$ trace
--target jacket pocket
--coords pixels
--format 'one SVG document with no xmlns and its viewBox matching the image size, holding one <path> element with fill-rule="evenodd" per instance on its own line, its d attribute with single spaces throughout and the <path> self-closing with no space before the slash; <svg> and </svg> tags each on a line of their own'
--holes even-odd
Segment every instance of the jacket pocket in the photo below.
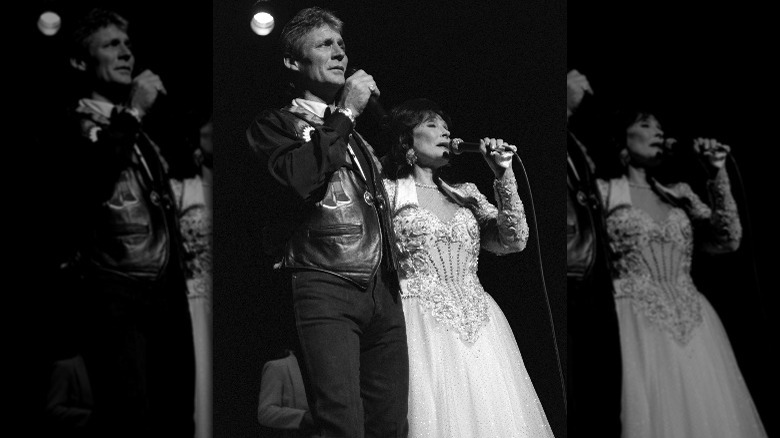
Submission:
<svg viewBox="0 0 780 438">
<path fill-rule="evenodd" d="M 340 237 L 347 238 L 359 238 L 363 233 L 363 229 L 362 225 L 356 224 L 333 224 L 335 225 L 324 226 L 320 228 L 313 229 L 309 229 L 308 232 L 309 237 L 314 238 L 336 238 Z"/>
</svg>

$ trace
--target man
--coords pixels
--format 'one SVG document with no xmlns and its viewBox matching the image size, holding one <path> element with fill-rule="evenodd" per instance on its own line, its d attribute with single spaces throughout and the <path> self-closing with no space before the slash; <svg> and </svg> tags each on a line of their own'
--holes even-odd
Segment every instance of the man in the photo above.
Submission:
<svg viewBox="0 0 780 438">
<path fill-rule="evenodd" d="M 66 172 L 68 213 L 62 215 L 69 232 L 62 273 L 70 282 L 62 286 L 69 291 L 80 321 L 79 340 L 94 394 L 93 418 L 98 436 L 130 437 L 147 436 L 193 437 L 194 364 L 193 344 L 183 264 L 183 250 L 167 173 L 167 166 L 159 148 L 183 148 L 186 144 L 157 144 L 146 131 L 147 122 L 157 108 L 159 98 L 166 90 L 161 78 L 149 70 L 136 74 L 134 56 L 128 35 L 128 21 L 112 11 L 92 10 L 78 23 L 73 32 L 70 62 L 83 85 L 82 96 L 71 112 L 64 151 L 69 160 L 61 167 Z"/>
<path fill-rule="evenodd" d="M 586 114 L 585 102 L 593 92 L 586 77 L 576 70 L 567 73 L 567 119 L 568 123 L 567 154 L 567 287 L 569 307 L 569 362 L 568 366 L 569 424 L 576 431 L 598 431 L 601 436 L 620 437 L 620 398 L 621 364 L 617 319 L 612 292 L 612 283 L 608 265 L 609 249 L 606 243 L 604 216 L 594 176 L 595 166 L 588 151 L 575 133 L 585 135 L 593 143 L 606 143 L 607 131 L 599 125 L 598 108 L 590 108 L 591 114 Z"/>
<path fill-rule="evenodd" d="M 279 258 L 279 263 L 290 275 L 294 310 L 303 363 L 308 375 L 310 404 L 316 426 L 322 436 L 357 437 L 369 436 L 386 437 L 407 436 L 408 361 L 405 326 L 391 250 L 391 230 L 385 193 L 379 174 L 379 164 L 371 148 L 354 129 L 356 119 L 364 110 L 371 95 L 379 95 L 379 90 L 370 74 L 360 70 L 346 78 L 347 59 L 341 34 L 342 22 L 329 11 L 314 7 L 299 11 L 282 30 L 283 62 L 292 79 L 296 98 L 284 108 L 264 110 L 247 131 L 249 143 L 261 159 L 262 168 L 270 177 L 268 196 L 274 216 L 266 237 Z"/>
<path fill-rule="evenodd" d="M 90 419 L 93 407 L 93 399 L 89 380 L 83 358 L 77 355 L 56 361 L 52 370 L 49 390 L 46 399 L 46 415 L 50 436 L 56 436 L 66 438 L 89 437 Z"/>
<path fill-rule="evenodd" d="M 305 390 L 300 368 L 294 351 L 287 349 L 285 357 L 269 361 L 263 366 L 257 413 L 259 423 L 270 428 L 280 430 L 283 437 L 298 438 L 309 437 L 313 432 L 313 419 L 309 409 Z"/>
</svg>

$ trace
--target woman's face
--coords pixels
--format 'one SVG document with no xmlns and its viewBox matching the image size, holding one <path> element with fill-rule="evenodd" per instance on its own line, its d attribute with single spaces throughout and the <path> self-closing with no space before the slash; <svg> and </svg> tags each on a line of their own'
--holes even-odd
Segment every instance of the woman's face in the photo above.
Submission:
<svg viewBox="0 0 780 438">
<path fill-rule="evenodd" d="M 626 145 L 630 160 L 632 164 L 638 167 L 650 167 L 658 165 L 660 163 L 664 149 L 664 134 L 660 124 L 656 118 L 652 115 L 641 115 L 634 123 L 627 128 L 626 133 Z"/>
<path fill-rule="evenodd" d="M 447 164 L 449 160 L 450 153 L 449 149 L 450 139 L 450 133 L 446 123 L 439 115 L 432 115 L 414 128 L 412 131 L 413 137 L 413 147 L 417 156 L 417 165 L 424 168 L 431 168 L 436 169 Z"/>
</svg>

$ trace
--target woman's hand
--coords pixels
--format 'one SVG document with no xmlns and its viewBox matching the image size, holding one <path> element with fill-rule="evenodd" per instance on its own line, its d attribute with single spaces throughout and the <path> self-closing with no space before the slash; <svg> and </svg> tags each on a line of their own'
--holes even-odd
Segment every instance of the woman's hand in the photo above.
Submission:
<svg viewBox="0 0 780 438">
<path fill-rule="evenodd" d="M 727 155 L 730 151 L 730 147 L 721 143 L 714 139 L 696 138 L 693 143 L 694 151 L 698 154 L 699 158 L 707 164 L 710 170 L 717 171 L 724 167 Z"/>
<path fill-rule="evenodd" d="M 511 168 L 512 157 L 517 148 L 516 146 L 506 143 L 501 139 L 489 138 L 487 137 L 480 140 L 480 148 L 486 161 L 495 174 L 496 178 L 502 177 L 506 170 Z"/>
</svg>

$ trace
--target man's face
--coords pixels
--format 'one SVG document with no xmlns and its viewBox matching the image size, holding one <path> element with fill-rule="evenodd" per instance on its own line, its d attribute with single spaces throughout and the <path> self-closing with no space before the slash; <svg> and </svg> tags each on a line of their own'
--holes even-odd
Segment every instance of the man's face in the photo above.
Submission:
<svg viewBox="0 0 780 438">
<path fill-rule="evenodd" d="M 89 42 L 89 52 L 90 58 L 86 64 L 87 71 L 92 73 L 93 77 L 102 83 L 127 85 L 131 84 L 134 60 L 128 35 L 114 25 L 109 26 L 102 28 L 92 35 Z"/>
<path fill-rule="evenodd" d="M 322 92 L 329 93 L 334 93 L 345 84 L 345 75 L 348 59 L 346 55 L 344 42 L 340 34 L 328 26 L 323 26 L 312 30 L 303 38 L 300 47 L 300 53 L 296 58 L 288 60 L 288 68 L 298 72 L 303 88 L 318 95 Z"/>
</svg>

